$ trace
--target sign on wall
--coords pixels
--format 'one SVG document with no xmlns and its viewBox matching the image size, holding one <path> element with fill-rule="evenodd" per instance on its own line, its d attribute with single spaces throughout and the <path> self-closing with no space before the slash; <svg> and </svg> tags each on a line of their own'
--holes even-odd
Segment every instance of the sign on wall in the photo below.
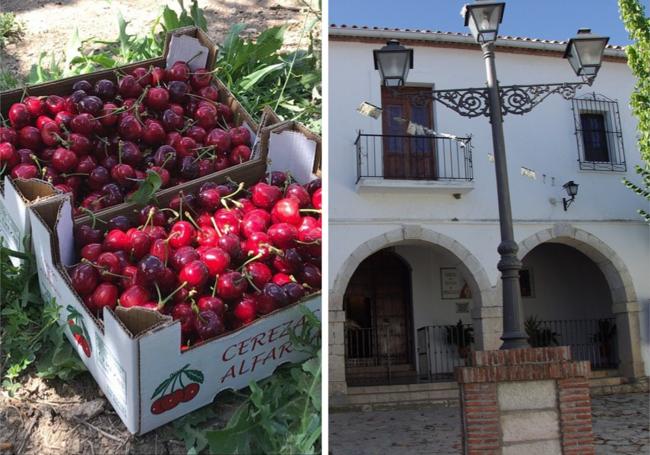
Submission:
<svg viewBox="0 0 650 455">
<path fill-rule="evenodd" d="M 471 299 L 472 297 L 470 289 L 467 283 L 457 268 L 441 268 L 441 295 L 442 299 Z"/>
</svg>

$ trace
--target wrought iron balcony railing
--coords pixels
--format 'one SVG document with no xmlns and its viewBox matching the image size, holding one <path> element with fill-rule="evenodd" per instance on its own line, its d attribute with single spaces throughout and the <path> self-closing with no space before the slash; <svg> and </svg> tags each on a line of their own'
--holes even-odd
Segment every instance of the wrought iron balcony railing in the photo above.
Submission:
<svg viewBox="0 0 650 455">
<path fill-rule="evenodd" d="M 359 133 L 355 143 L 357 150 L 357 183 L 362 178 L 375 178 L 409 180 L 446 180 L 469 181 L 473 180 L 473 170 L 470 138 L 462 138 L 454 139 L 447 137 L 433 136 L 368 134 Z"/>
</svg>

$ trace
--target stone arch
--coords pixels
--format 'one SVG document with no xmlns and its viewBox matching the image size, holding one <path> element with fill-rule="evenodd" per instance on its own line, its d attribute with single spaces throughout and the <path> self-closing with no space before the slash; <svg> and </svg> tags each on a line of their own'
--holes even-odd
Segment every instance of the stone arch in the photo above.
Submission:
<svg viewBox="0 0 650 455">
<path fill-rule="evenodd" d="M 459 242 L 443 234 L 418 226 L 403 226 L 370 239 L 358 246 L 346 259 L 336 275 L 329 293 L 330 311 L 342 311 L 343 297 L 350 278 L 362 261 L 374 253 L 382 249 L 393 246 L 405 241 L 420 241 L 426 244 L 443 248 L 452 253 L 458 260 L 456 266 L 460 268 L 468 280 L 474 300 L 479 307 L 483 305 L 484 293 L 492 288 L 487 274 L 477 258 Z"/>
<path fill-rule="evenodd" d="M 636 293 L 634 289 L 632 278 L 626 265 L 617 253 L 604 242 L 592 234 L 586 231 L 568 224 L 562 223 L 536 233 L 519 242 L 518 258 L 522 260 L 532 249 L 543 243 L 560 243 L 574 248 L 587 256 L 600 268 L 607 280 L 612 296 L 612 300 L 614 305 L 637 301 Z"/>
<path fill-rule="evenodd" d="M 497 339 L 501 331 L 501 318 L 500 307 L 483 308 L 490 305 L 493 290 L 487 274 L 479 261 L 470 251 L 457 241 L 445 235 L 420 226 L 404 225 L 365 241 L 357 247 L 347 258 L 337 272 L 329 291 L 329 375 L 330 403 L 334 405 L 345 405 L 348 387 L 345 372 L 345 357 L 344 334 L 345 312 L 343 308 L 344 295 L 350 279 L 361 262 L 370 255 L 382 249 L 407 241 L 418 241 L 431 246 L 438 246 L 452 253 L 458 260 L 457 266 L 466 278 L 472 292 L 474 307 L 471 312 L 475 331 L 475 337 L 478 349 L 495 348 L 493 339 Z"/>
<path fill-rule="evenodd" d="M 612 303 L 612 311 L 616 318 L 620 362 L 619 369 L 620 373 L 629 377 L 637 377 L 642 376 L 644 371 L 640 348 L 639 306 L 631 275 L 624 262 L 616 252 L 598 237 L 584 230 L 567 223 L 558 223 L 549 228 L 540 231 L 519 242 L 518 258 L 521 260 L 536 247 L 544 243 L 560 243 L 571 247 L 579 251 L 592 260 L 602 272 L 606 280 L 611 293 Z M 501 288 L 500 280 L 497 287 L 499 292 Z"/>
</svg>

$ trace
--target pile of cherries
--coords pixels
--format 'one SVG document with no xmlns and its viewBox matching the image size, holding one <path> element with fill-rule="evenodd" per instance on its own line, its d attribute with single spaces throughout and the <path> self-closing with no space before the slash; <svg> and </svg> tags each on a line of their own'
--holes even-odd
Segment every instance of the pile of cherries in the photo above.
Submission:
<svg viewBox="0 0 650 455">
<path fill-rule="evenodd" d="M 100 318 L 104 307 L 142 307 L 167 314 L 180 321 L 184 347 L 203 341 L 250 323 L 258 317 L 295 302 L 321 288 L 321 180 L 316 178 L 304 186 L 291 181 L 291 177 L 281 172 L 274 172 L 248 189 L 233 182 L 226 184 L 204 183 L 196 194 L 180 192 L 164 209 L 149 205 L 135 211 L 132 216 L 115 216 L 100 228 L 98 220 L 76 227 L 75 240 L 81 262 L 68 270 L 71 283 L 90 311 Z"/>
<path fill-rule="evenodd" d="M 185 62 L 176 62 L 170 69 L 137 67 L 129 74 L 117 76 L 117 83 L 103 78 L 93 85 L 85 80 L 76 81 L 69 96 L 52 95 L 40 97 L 30 96 L 10 106 L 8 113 L 9 125 L 0 125 L 0 175 L 9 174 L 14 178 L 40 178 L 50 182 L 61 191 L 73 193 L 77 206 L 93 211 L 120 203 L 137 188 L 149 169 L 159 174 L 164 188 L 203 176 L 249 160 L 251 156 L 251 137 L 248 128 L 233 126 L 233 113 L 229 106 L 218 102 L 219 92 L 210 72 L 205 69 L 191 70 Z"/>
</svg>

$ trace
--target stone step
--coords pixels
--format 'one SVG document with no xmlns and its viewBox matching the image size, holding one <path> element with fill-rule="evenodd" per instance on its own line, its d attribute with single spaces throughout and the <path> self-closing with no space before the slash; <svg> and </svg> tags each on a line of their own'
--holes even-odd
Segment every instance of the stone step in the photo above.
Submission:
<svg viewBox="0 0 650 455">
<path fill-rule="evenodd" d="M 614 386 L 620 385 L 626 383 L 625 378 L 619 377 L 592 377 L 590 380 L 590 387 L 595 388 L 593 387 Z"/>
<path fill-rule="evenodd" d="M 619 376 L 620 373 L 615 369 L 602 369 L 600 370 L 592 370 L 592 373 L 591 378 L 613 377 L 618 376 Z"/>
</svg>

